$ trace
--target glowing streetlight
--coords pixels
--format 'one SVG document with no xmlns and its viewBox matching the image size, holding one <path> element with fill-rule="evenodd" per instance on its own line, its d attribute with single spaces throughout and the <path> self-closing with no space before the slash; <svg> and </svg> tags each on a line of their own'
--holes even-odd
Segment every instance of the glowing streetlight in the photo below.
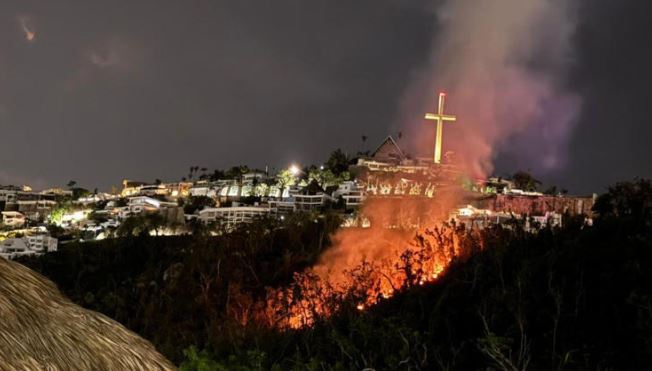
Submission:
<svg viewBox="0 0 652 371">
<path fill-rule="evenodd" d="M 290 166 L 289 170 L 292 175 L 296 176 L 300 174 L 301 173 L 301 169 L 295 164 L 294 164 Z"/>
</svg>

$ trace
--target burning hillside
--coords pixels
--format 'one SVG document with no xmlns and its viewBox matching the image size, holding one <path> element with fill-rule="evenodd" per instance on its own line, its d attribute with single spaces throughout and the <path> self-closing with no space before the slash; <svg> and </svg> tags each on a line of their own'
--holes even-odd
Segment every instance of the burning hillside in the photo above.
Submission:
<svg viewBox="0 0 652 371">
<path fill-rule="evenodd" d="M 294 282 L 287 288 L 269 290 L 265 320 L 272 326 L 283 328 L 299 328 L 311 325 L 316 319 L 327 317 L 337 311 L 343 303 L 354 303 L 360 311 L 380 300 L 390 297 L 399 290 L 433 281 L 439 277 L 454 259 L 467 257 L 479 245 L 467 242 L 471 235 L 443 222 L 445 217 L 433 208 L 412 208 L 408 205 L 399 210 L 400 199 L 396 199 L 394 203 L 383 200 L 374 200 L 366 205 L 365 212 L 383 223 L 372 223 L 372 229 L 341 229 L 333 238 L 334 246 L 323 255 L 317 265 L 295 276 Z M 429 228 L 399 228 L 403 225 L 415 225 L 414 220 L 428 221 Z M 448 209 L 441 207 L 442 212 Z"/>
</svg>

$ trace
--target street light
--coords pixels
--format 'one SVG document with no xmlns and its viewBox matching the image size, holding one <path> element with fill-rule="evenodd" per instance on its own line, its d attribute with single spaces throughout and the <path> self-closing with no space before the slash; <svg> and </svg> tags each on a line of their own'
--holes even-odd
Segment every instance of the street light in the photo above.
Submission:
<svg viewBox="0 0 652 371">
<path fill-rule="evenodd" d="M 295 164 L 294 164 L 290 166 L 289 170 L 292 174 L 292 175 L 296 176 L 300 174 L 301 173 L 301 169 Z"/>
</svg>

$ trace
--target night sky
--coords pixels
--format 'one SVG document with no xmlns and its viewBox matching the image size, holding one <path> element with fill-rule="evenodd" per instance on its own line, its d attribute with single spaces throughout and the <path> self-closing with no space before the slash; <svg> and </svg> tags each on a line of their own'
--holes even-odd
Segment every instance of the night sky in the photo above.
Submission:
<svg viewBox="0 0 652 371">
<path fill-rule="evenodd" d="M 437 10 L 441 2 L 417 0 L 239 1 L 47 1 L 5 0 L 0 3 L 0 184 L 29 184 L 36 188 L 64 184 L 73 179 L 84 187 L 106 189 L 126 178 L 148 181 L 181 179 L 192 164 L 217 169 L 239 164 L 277 169 L 296 161 L 302 164 L 320 163 L 338 146 L 351 154 L 373 148 L 387 135 L 405 131 L 403 141 L 409 149 L 410 137 L 420 133 L 404 121 L 404 95 L 432 61 L 432 49 L 440 30 Z M 600 192 L 609 184 L 637 176 L 652 177 L 652 101 L 652 2 L 646 1 L 579 0 L 571 41 L 572 57 L 563 76 L 557 76 L 567 91 L 578 95 L 582 102 L 577 122 L 568 128 L 563 165 L 534 174 L 546 182 L 577 193 Z M 522 156 L 536 139 L 536 124 L 503 141 L 495 151 L 495 173 L 508 174 L 520 169 L 538 169 L 536 153 Z M 464 125 L 464 107 L 455 107 L 460 120 L 456 125 Z M 544 60 L 550 49 L 536 51 Z M 426 132 L 433 126 L 419 123 Z"/>
</svg>

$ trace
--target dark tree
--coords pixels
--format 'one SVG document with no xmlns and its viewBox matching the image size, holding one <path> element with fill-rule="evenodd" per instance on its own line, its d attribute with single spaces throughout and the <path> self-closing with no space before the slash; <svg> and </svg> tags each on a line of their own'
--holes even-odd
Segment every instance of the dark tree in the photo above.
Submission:
<svg viewBox="0 0 652 371">
<path fill-rule="evenodd" d="M 333 151 L 330 156 L 325 165 L 326 169 L 330 170 L 333 174 L 338 175 L 348 170 L 349 160 L 347 156 L 341 149 L 336 149 L 338 150 Z"/>
<path fill-rule="evenodd" d="M 533 177 L 530 173 L 523 171 L 517 171 L 513 176 L 513 180 L 516 188 L 526 191 L 536 191 L 541 182 Z"/>
<path fill-rule="evenodd" d="M 211 175 L 210 173 L 209 180 L 211 181 L 215 181 L 226 178 L 225 177 L 225 172 L 221 170 L 217 169 L 215 169 Z"/>
<path fill-rule="evenodd" d="M 615 220 L 642 228 L 649 229 L 652 225 L 652 184 L 649 180 L 641 179 L 637 179 L 631 182 L 622 182 L 610 187 L 608 192 L 598 197 L 593 208 L 594 212 L 599 216 L 602 221 L 608 221 Z"/>
</svg>

